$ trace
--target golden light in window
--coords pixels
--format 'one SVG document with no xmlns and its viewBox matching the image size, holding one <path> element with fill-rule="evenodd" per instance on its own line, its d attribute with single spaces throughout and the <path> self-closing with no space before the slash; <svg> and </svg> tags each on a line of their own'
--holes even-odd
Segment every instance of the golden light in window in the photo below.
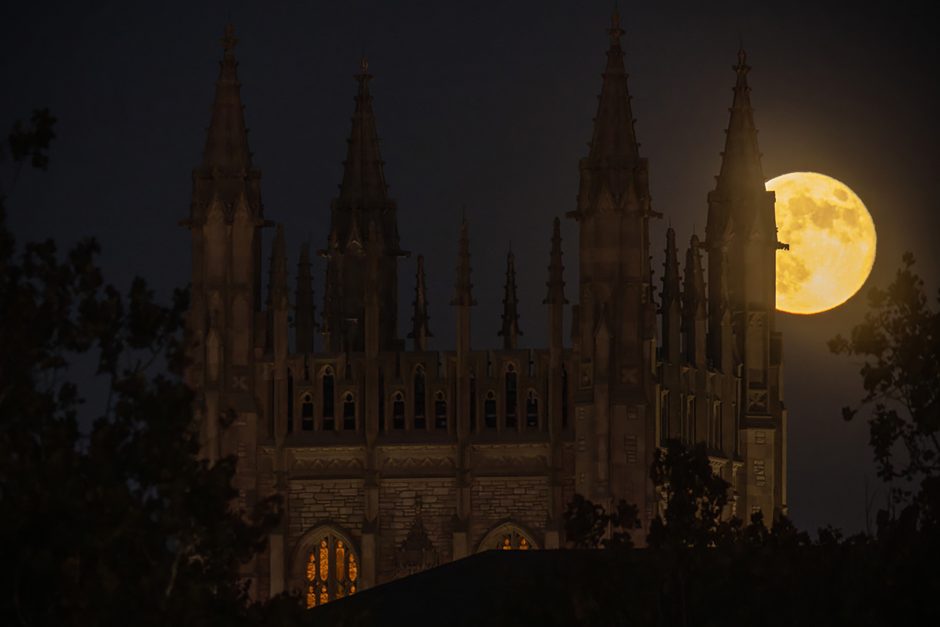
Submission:
<svg viewBox="0 0 940 627">
<path fill-rule="evenodd" d="M 358 562 L 353 548 L 348 541 L 340 539 L 334 535 L 327 534 L 314 543 L 314 548 L 310 552 L 303 573 L 308 583 L 305 598 L 307 607 L 311 608 L 354 593 L 357 589 L 358 571 Z"/>
<path fill-rule="evenodd" d="M 527 538 L 521 537 L 519 541 L 518 549 L 521 550 L 527 550 L 531 547 L 526 539 Z"/>
<path fill-rule="evenodd" d="M 320 541 L 319 556 L 319 574 L 321 580 L 327 580 L 329 576 L 329 554 L 328 543 L 326 539 Z"/>
<path fill-rule="evenodd" d="M 311 582 L 315 579 L 316 571 L 315 555 L 316 554 L 312 553 L 309 555 L 309 559 L 306 566 L 306 573 L 305 571 L 306 580 Z"/>
<path fill-rule="evenodd" d="M 358 572 L 358 567 L 355 555 L 351 553 L 349 557 L 349 578 L 351 582 L 355 582 L 357 580 Z M 355 587 L 354 585 L 351 592 L 355 592 Z"/>
</svg>

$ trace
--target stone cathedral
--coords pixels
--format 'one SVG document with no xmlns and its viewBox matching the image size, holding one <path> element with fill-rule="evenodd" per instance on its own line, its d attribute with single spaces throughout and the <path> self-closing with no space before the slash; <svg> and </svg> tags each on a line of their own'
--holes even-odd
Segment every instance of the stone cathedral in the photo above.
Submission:
<svg viewBox="0 0 940 627">
<path fill-rule="evenodd" d="M 606 506 L 621 498 L 638 505 L 645 529 L 659 502 L 647 474 L 655 448 L 670 438 L 707 443 L 713 469 L 733 485 L 736 514 L 786 511 L 786 411 L 781 397 L 782 337 L 774 328 L 776 231 L 773 194 L 765 189 L 743 51 L 739 56 L 722 161 L 715 188 L 707 194 L 707 226 L 704 241 L 692 236 L 682 259 L 674 230 L 668 229 L 661 283 L 652 276 L 648 221 L 661 216 L 651 208 L 647 161 L 638 151 L 621 43 L 623 32 L 615 12 L 589 152 L 579 161 L 580 187 L 568 218 L 577 222 L 579 284 L 566 296 L 559 219 L 546 216 L 545 233 L 552 236 L 544 303 L 549 332 L 547 347 L 520 348 L 513 256 L 508 256 L 500 347 L 474 346 L 470 329 L 474 302 L 469 231 L 466 219 L 457 234 L 453 305 L 456 310 L 456 346 L 451 350 L 431 349 L 422 257 L 417 258 L 410 334 L 399 337 L 398 270 L 403 258 L 394 200 L 389 198 L 379 147 L 367 62 L 361 63 L 342 182 L 329 207 L 329 235 L 318 254 L 325 271 L 321 301 L 315 305 L 311 251 L 304 246 L 290 280 L 284 230 L 277 226 L 264 284 L 262 269 L 262 228 L 275 225 L 264 216 L 260 176 L 248 146 L 231 26 L 227 30 L 202 163 L 193 170 L 191 213 L 186 225 L 192 236 L 192 302 L 188 322 L 193 341 L 189 381 L 195 392 L 206 458 L 238 456 L 236 483 L 243 507 L 271 493 L 283 497 L 284 516 L 262 556 L 245 568 L 257 598 L 295 589 L 312 606 L 486 549 L 548 549 L 564 546 L 563 510 L 575 492 Z M 574 300 L 569 321 L 563 318 L 568 297 Z"/>
</svg>

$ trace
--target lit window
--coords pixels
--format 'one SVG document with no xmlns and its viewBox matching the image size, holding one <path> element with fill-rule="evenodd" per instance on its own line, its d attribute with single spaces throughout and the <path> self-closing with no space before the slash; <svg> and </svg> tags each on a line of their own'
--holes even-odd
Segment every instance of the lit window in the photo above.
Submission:
<svg viewBox="0 0 940 627">
<path fill-rule="evenodd" d="M 345 541 L 328 532 L 316 542 L 312 550 L 308 553 L 304 571 L 306 590 L 305 599 L 307 608 L 315 607 L 336 599 L 353 594 L 357 591 L 359 570 L 358 560 L 352 547 Z"/>
<path fill-rule="evenodd" d="M 537 548 L 531 537 L 514 523 L 505 523 L 494 529 L 484 537 L 479 546 L 479 551 L 492 550 L 531 550 Z"/>
</svg>

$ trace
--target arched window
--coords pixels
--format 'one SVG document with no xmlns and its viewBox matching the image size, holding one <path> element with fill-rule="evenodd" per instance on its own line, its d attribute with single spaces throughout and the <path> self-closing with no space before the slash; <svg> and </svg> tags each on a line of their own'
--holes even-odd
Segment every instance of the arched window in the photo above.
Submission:
<svg viewBox="0 0 940 627">
<path fill-rule="evenodd" d="M 505 423 L 507 428 L 516 428 L 517 424 L 517 386 L 518 376 L 513 365 L 509 363 L 505 376 Z"/>
<path fill-rule="evenodd" d="M 307 609 L 356 593 L 359 585 L 359 562 L 354 550 L 349 542 L 331 531 L 326 530 L 317 536 L 304 557 L 304 593 Z"/>
<path fill-rule="evenodd" d="M 343 430 L 356 430 L 356 406 L 355 399 L 352 393 L 348 392 L 344 395 L 343 404 Z"/>
<path fill-rule="evenodd" d="M 301 426 L 302 430 L 307 431 L 313 430 L 314 426 L 314 406 L 312 397 L 308 392 L 301 397 Z"/>
<path fill-rule="evenodd" d="M 526 399 L 526 428 L 533 429 L 538 427 L 539 412 L 538 403 L 538 398 L 534 390 L 529 390 Z"/>
<path fill-rule="evenodd" d="M 396 392 L 393 397 L 392 406 L 392 428 L 396 430 L 400 430 L 405 428 L 405 404 L 403 396 L 401 392 Z"/>
<path fill-rule="evenodd" d="M 413 383 L 414 409 L 414 429 L 426 429 L 427 424 L 426 419 L 426 379 L 423 367 L 418 366 L 415 371 Z"/>
<path fill-rule="evenodd" d="M 332 368 L 327 367 L 322 376 L 322 386 L 323 430 L 330 431 L 335 429 L 335 397 L 334 374 Z"/>
<path fill-rule="evenodd" d="M 538 548 L 534 540 L 530 534 L 519 526 L 510 522 L 507 522 L 496 527 L 486 534 L 479 544 L 478 551 L 495 550 L 528 550 Z"/>
<path fill-rule="evenodd" d="M 434 406 L 435 416 L 435 429 L 447 429 L 447 404 L 443 392 L 439 391 L 435 394 L 435 402 Z"/>
<path fill-rule="evenodd" d="M 491 390 L 487 392 L 484 404 L 484 424 L 486 428 L 495 429 L 497 418 L 495 393 Z"/>
</svg>

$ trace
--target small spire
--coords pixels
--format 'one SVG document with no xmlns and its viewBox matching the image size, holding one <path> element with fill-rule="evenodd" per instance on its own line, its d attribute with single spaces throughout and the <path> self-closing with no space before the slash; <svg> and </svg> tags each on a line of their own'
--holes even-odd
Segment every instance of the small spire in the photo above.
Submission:
<svg viewBox="0 0 940 627">
<path fill-rule="evenodd" d="M 686 257 L 683 297 L 683 309 L 682 313 L 683 331 L 685 335 L 686 358 L 689 362 L 697 365 L 701 363 L 704 358 L 706 306 L 706 296 L 704 278 L 700 253 L 700 243 L 697 235 L 692 235 Z"/>
<path fill-rule="evenodd" d="M 268 308 L 274 308 L 287 307 L 288 303 L 287 269 L 286 246 L 283 225 L 278 223 L 272 249 L 272 253 L 270 261 L 269 290 L 267 302 Z"/>
<path fill-rule="evenodd" d="M 476 301 L 472 298 L 472 288 L 468 228 L 468 224 L 465 213 L 462 218 L 459 235 L 458 248 L 458 258 L 456 271 L 455 292 L 455 296 L 451 304 L 457 306 L 471 306 L 476 305 Z"/>
<path fill-rule="evenodd" d="M 679 275 L 679 268 L 675 233 L 674 229 L 671 227 L 667 229 L 667 239 L 665 253 L 662 299 L 662 311 L 667 312 L 670 306 L 680 301 Z"/>
<path fill-rule="evenodd" d="M 297 353 L 311 353 L 314 349 L 314 334 L 316 323 L 312 273 L 310 260 L 309 243 L 303 243 L 298 264 L 296 291 L 295 295 L 296 309 L 296 320 L 295 325 Z"/>
<path fill-rule="evenodd" d="M 681 310 L 682 305 L 681 300 L 679 280 L 679 267 L 674 228 L 668 227 L 667 232 L 661 308 L 663 356 L 665 360 L 672 362 L 677 361 L 680 354 Z"/>
<path fill-rule="evenodd" d="M 423 255 L 418 255 L 415 285 L 415 299 L 413 303 L 412 332 L 407 336 L 414 340 L 414 350 L 419 351 L 428 351 L 428 338 L 433 336 L 429 329 L 429 320 L 426 290 L 426 281 Z"/>
<path fill-rule="evenodd" d="M 543 302 L 545 304 L 562 305 L 567 304 L 564 294 L 564 289 L 565 283 L 563 277 L 564 269 L 562 255 L 560 227 L 560 221 L 557 216 L 553 222 L 553 230 L 551 242 L 550 263 L 548 269 L 549 275 L 549 279 L 546 285 L 548 289 L 546 297 Z"/>
<path fill-rule="evenodd" d="M 233 51 L 239 39 L 235 37 L 233 24 L 228 24 L 222 37 L 223 53 L 212 111 L 203 158 L 203 167 L 228 172 L 249 170 L 251 166 L 251 155 L 248 144 L 243 108 L 240 96 L 240 84 L 237 74 L 237 62 Z"/>
<path fill-rule="evenodd" d="M 498 335 L 503 337 L 503 345 L 505 350 L 516 350 L 518 342 L 518 337 L 523 334 L 519 326 L 519 319 L 514 256 L 510 249 L 507 255 L 507 265 L 504 289 L 502 325 Z"/>
<path fill-rule="evenodd" d="M 738 63 L 732 68 L 736 74 L 734 93 L 720 171 L 717 182 L 717 189 L 726 192 L 742 191 L 747 192 L 755 190 L 764 191 L 764 179 L 756 129 L 750 97 L 750 89 L 747 78 L 750 68 L 747 64 L 746 51 L 741 47 L 738 52 Z"/>
<path fill-rule="evenodd" d="M 368 70 L 369 66 L 367 58 L 361 57 L 359 65 L 359 71 L 355 76 L 358 86 L 352 123 L 339 198 L 340 204 L 363 210 L 382 210 L 389 202 L 384 172 L 384 162 L 381 157 L 376 122 L 369 85 L 372 76 Z"/>
<path fill-rule="evenodd" d="M 690 242 L 686 257 L 683 299 L 687 314 L 694 318 L 704 318 L 706 302 L 705 284 L 700 252 L 701 245 L 698 236 L 694 234 L 690 237 Z"/>
</svg>

